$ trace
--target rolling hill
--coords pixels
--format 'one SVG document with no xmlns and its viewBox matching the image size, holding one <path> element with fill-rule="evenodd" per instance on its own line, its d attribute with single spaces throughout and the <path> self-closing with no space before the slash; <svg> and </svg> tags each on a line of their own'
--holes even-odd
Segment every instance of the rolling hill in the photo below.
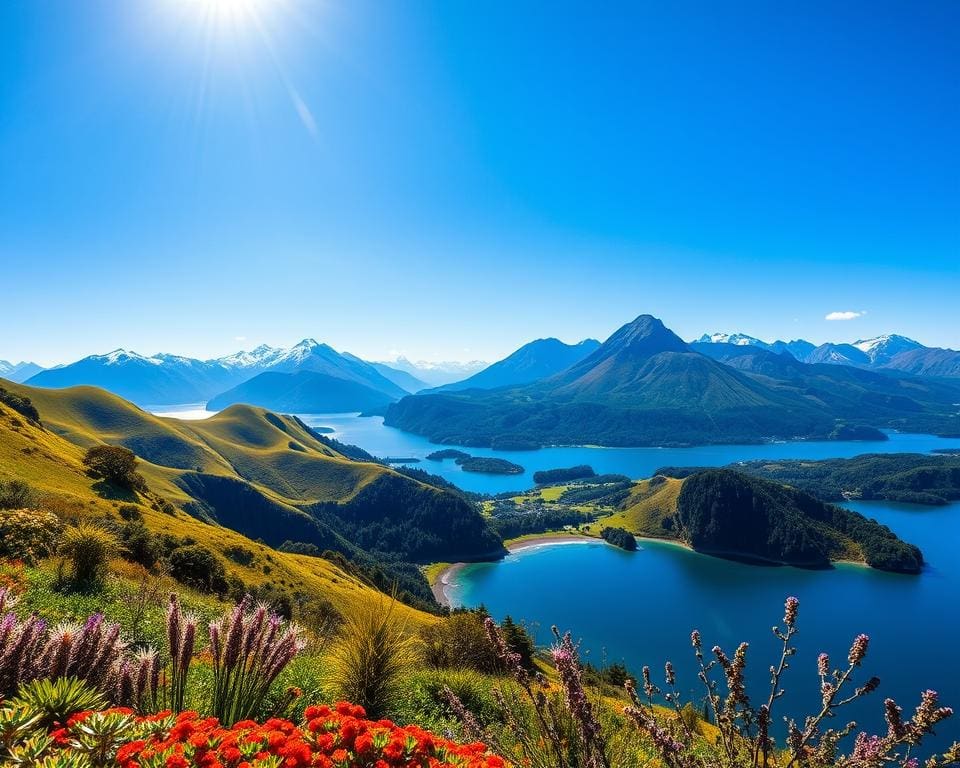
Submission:
<svg viewBox="0 0 960 768">
<path fill-rule="evenodd" d="M 423 393 L 405 398 L 389 407 L 384 423 L 427 436 L 435 442 L 470 446 L 533 447 L 548 444 L 592 444 L 623 446 L 753 442 L 771 439 L 813 438 L 830 439 L 844 425 L 900 428 L 945 434 L 960 433 L 960 416 L 953 405 L 960 393 L 953 385 L 892 378 L 847 367 L 804 366 L 789 356 L 777 355 L 750 345 L 696 344 L 712 354 L 730 351 L 722 363 L 685 343 L 657 319 L 644 314 L 618 330 L 590 355 L 553 377 L 525 386 L 489 391 Z M 738 357 L 747 361 L 740 368 L 730 363 Z"/>
<path fill-rule="evenodd" d="M 567 344 L 555 338 L 535 340 L 521 347 L 510 355 L 466 379 L 436 388 L 432 392 L 451 391 L 458 391 L 470 389 L 493 389 L 530 383 L 552 376 L 578 362 L 598 348 L 601 343 L 593 339 L 586 339 L 576 344 Z"/>
<path fill-rule="evenodd" d="M 258 407 L 236 405 L 204 421 L 188 422 L 156 417 L 114 395 L 92 387 L 47 390 L 4 382 L 5 389 L 30 399 L 41 415 L 43 441 L 56 441 L 58 452 L 69 456 L 68 466 L 78 467 L 84 449 L 97 444 L 121 445 L 135 452 L 142 461 L 141 470 L 152 493 L 170 502 L 179 512 L 205 524 L 224 527 L 277 548 L 288 540 L 320 550 L 334 550 L 363 567 L 381 569 L 386 580 L 396 581 L 412 603 L 427 606 L 433 601 L 425 581 L 410 563 L 494 556 L 502 550 L 499 539 L 489 528 L 474 505 L 460 495 L 421 483 L 380 464 L 349 459 L 294 417 L 279 416 Z M 34 482 L 50 470 L 46 462 L 34 462 L 34 452 L 10 452 L 0 471 Z M 97 489 L 74 472 L 67 485 Z M 45 487 L 58 487 L 60 471 L 45 481 Z M 57 454 L 40 450 L 39 456 L 56 460 Z"/>
<path fill-rule="evenodd" d="M 811 567 L 825 567 L 834 560 L 855 560 L 882 570 L 917 573 L 923 566 L 922 553 L 915 547 L 902 541 L 887 528 L 854 512 L 818 500 L 808 493 L 728 469 L 697 470 L 683 478 L 670 478 L 659 475 L 649 480 L 638 482 L 618 513 L 602 521 L 602 525 L 617 525 L 635 534 L 679 541 L 700 552 L 734 558 Z"/>
<path fill-rule="evenodd" d="M 82 463 L 84 449 L 48 428 L 27 421 L 0 403 L 0 480 L 24 480 L 39 492 L 39 506 L 67 519 L 121 523 L 118 512 L 124 505 L 135 505 L 150 532 L 183 542 L 192 541 L 211 550 L 222 562 L 230 579 L 241 581 L 251 589 L 269 587 L 308 600 L 327 600 L 343 613 L 381 602 L 383 595 L 359 574 L 326 558 L 283 552 L 226 527 L 210 523 L 179 510 L 165 511 L 160 503 L 162 496 L 156 491 L 133 498 L 113 498 L 85 473 Z M 160 468 L 143 463 L 142 468 L 150 477 L 150 485 L 174 496 L 182 493 Z M 415 625 L 431 621 L 430 615 L 401 604 L 398 608 L 404 617 Z M 181 495 L 176 501 L 184 504 L 189 498 Z M 243 562 L 238 561 L 236 553 L 244 553 Z"/>
</svg>

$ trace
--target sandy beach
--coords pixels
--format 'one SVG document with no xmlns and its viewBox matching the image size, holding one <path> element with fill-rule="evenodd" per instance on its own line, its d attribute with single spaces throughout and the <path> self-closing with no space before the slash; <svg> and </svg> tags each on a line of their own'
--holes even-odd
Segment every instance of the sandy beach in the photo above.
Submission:
<svg viewBox="0 0 960 768">
<path fill-rule="evenodd" d="M 516 540 L 506 545 L 506 549 L 511 552 L 540 547 L 565 544 L 586 543 L 603 543 L 603 540 L 596 537 L 564 533 L 549 533 Z M 443 606 L 450 607 L 450 603 L 446 589 L 456 582 L 456 575 L 468 563 L 454 563 L 440 571 L 430 585 L 435 598 Z"/>
</svg>

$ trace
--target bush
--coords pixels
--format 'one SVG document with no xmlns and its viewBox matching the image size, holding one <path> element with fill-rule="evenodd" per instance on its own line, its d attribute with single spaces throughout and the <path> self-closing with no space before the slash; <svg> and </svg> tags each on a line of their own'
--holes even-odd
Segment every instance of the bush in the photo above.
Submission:
<svg viewBox="0 0 960 768">
<path fill-rule="evenodd" d="M 146 489 L 145 479 L 137 472 L 138 461 L 136 455 L 128 449 L 120 446 L 100 445 L 88 448 L 83 460 L 84 465 L 88 468 L 88 472 L 95 477 L 99 477 L 115 485 L 134 491 L 142 491 Z"/>
<path fill-rule="evenodd" d="M 428 625 L 421 630 L 424 659 L 429 666 L 436 669 L 471 669 L 490 674 L 500 671 L 500 665 L 493 646 L 488 638 L 484 625 L 485 614 L 475 611 L 458 611 L 434 624 Z"/>
<path fill-rule="evenodd" d="M 35 423 L 39 423 L 40 419 L 39 412 L 28 397 L 22 396 L 0 387 L 0 402 Z"/>
<path fill-rule="evenodd" d="M 375 719 L 395 710 L 401 698 L 402 692 L 400 683 L 402 674 L 411 667 L 415 659 L 414 646 L 396 612 L 397 600 L 390 599 L 387 605 L 372 603 L 357 607 L 344 621 L 338 640 L 331 649 L 330 684 L 337 696 L 359 704 Z"/>
<path fill-rule="evenodd" d="M 75 585 L 85 586 L 100 583 L 104 576 L 111 556 L 119 550 L 117 539 L 105 529 L 82 522 L 78 526 L 67 529 L 60 547 L 60 553 L 69 560 L 71 569 L 71 579 Z"/>
<path fill-rule="evenodd" d="M 124 520 L 130 522 L 134 522 L 141 521 L 143 518 L 142 512 L 138 506 L 133 504 L 124 504 L 119 507 L 118 512 L 119 516 Z"/>
<path fill-rule="evenodd" d="M 107 702 L 101 693 L 84 681 L 74 677 L 54 679 L 38 679 L 21 685 L 15 698 L 9 703 L 14 707 L 23 707 L 33 716 L 40 717 L 38 725 L 47 730 L 57 722 L 65 723 L 70 716 L 78 712 L 101 709 L 107 706 Z"/>
<path fill-rule="evenodd" d="M 182 583 L 205 592 L 224 593 L 228 587 L 225 576 L 225 568 L 222 562 L 212 551 L 200 544 L 191 544 L 174 549 L 169 556 L 172 576 Z"/>
<path fill-rule="evenodd" d="M 123 527 L 120 534 L 123 547 L 123 556 L 130 561 L 138 563 L 148 569 L 154 567 L 163 554 L 163 548 L 160 542 L 147 528 L 141 521 L 133 521 Z"/>
<path fill-rule="evenodd" d="M 0 481 L 0 510 L 9 509 L 23 509 L 34 508 L 38 501 L 38 493 L 27 483 L 21 480 L 14 479 L 9 481 Z"/>
<path fill-rule="evenodd" d="M 62 525 L 57 517 L 51 513 L 29 509 L 0 510 L 0 557 L 18 558 L 29 564 L 34 564 L 38 559 L 52 554 L 62 531 Z"/>
</svg>

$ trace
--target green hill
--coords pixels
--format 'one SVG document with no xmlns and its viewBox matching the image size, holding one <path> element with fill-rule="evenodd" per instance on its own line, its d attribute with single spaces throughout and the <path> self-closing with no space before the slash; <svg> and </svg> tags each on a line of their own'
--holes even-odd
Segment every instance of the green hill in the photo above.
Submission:
<svg viewBox="0 0 960 768">
<path fill-rule="evenodd" d="M 409 563 L 496 556 L 503 550 L 498 536 L 490 530 L 476 506 L 458 493 L 428 485 L 377 463 L 347 458 L 293 417 L 281 416 L 250 406 L 234 406 L 204 421 L 187 422 L 156 417 L 109 393 L 89 387 L 49 390 L 3 383 L 11 392 L 29 398 L 38 410 L 44 427 L 35 437 L 60 438 L 58 452 L 70 445 L 71 463 L 77 466 L 85 448 L 103 443 L 128 447 L 142 459 L 141 470 L 151 491 L 197 519 L 234 530 L 275 547 L 289 541 L 339 552 L 367 569 L 381 568 L 385 584 L 392 579 L 421 603 L 432 601 L 427 583 Z M 5 473 L 31 481 L 44 474 L 33 467 L 35 454 L 31 451 L 4 465 Z"/>
<path fill-rule="evenodd" d="M 638 483 L 617 513 L 595 525 L 622 527 L 635 534 L 679 541 L 707 554 L 810 567 L 825 567 L 833 560 L 850 560 L 862 562 L 879 569 L 911 573 L 918 573 L 924 562 L 919 549 L 902 541 L 887 528 L 854 512 L 821 501 L 805 492 L 728 469 L 695 470 L 683 479 L 658 476 Z"/>
</svg>

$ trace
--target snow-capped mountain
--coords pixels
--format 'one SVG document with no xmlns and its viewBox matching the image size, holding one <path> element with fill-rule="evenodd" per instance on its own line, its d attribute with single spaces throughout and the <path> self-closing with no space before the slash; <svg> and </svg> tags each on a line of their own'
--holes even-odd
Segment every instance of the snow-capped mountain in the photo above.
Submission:
<svg viewBox="0 0 960 768">
<path fill-rule="evenodd" d="M 105 354 L 91 355 L 73 363 L 38 372 L 27 380 L 30 385 L 44 387 L 66 387 L 86 384 L 101 387 L 141 405 L 160 405 L 204 402 L 265 372 L 290 373 L 309 371 L 360 384 L 395 399 L 407 393 L 367 363 L 349 354 L 341 354 L 313 339 L 305 339 L 292 347 L 279 348 L 262 345 L 249 352 L 240 352 L 220 358 L 204 360 L 163 353 L 147 356 L 130 350 L 118 349 Z"/>
<path fill-rule="evenodd" d="M 741 333 L 715 333 L 702 335 L 693 345 L 715 344 L 754 345 L 777 353 L 788 352 L 801 363 L 842 365 L 881 370 L 894 370 L 921 376 L 960 377 L 960 352 L 948 349 L 930 348 L 908 337 L 897 334 L 886 334 L 872 338 L 858 340 L 852 343 L 825 343 L 818 346 L 808 341 L 800 339 L 788 342 L 777 341 L 770 344 Z"/>
<path fill-rule="evenodd" d="M 910 350 L 924 348 L 919 342 L 904 336 L 896 334 L 888 334 L 869 339 L 856 341 L 852 345 L 868 356 L 873 365 L 882 365 L 888 362 L 896 355 L 902 352 Z"/>
<path fill-rule="evenodd" d="M 692 343 L 714 343 L 731 344 L 741 346 L 757 346 L 770 351 L 771 345 L 756 338 L 742 333 L 729 333 L 715 332 L 717 333 L 704 334 Z"/>
<path fill-rule="evenodd" d="M 22 361 L 18 363 L 14 363 L 4 360 L 0 360 L 0 378 L 4 378 L 16 382 L 22 382 L 44 369 L 40 366 L 32 362 Z"/>
</svg>

